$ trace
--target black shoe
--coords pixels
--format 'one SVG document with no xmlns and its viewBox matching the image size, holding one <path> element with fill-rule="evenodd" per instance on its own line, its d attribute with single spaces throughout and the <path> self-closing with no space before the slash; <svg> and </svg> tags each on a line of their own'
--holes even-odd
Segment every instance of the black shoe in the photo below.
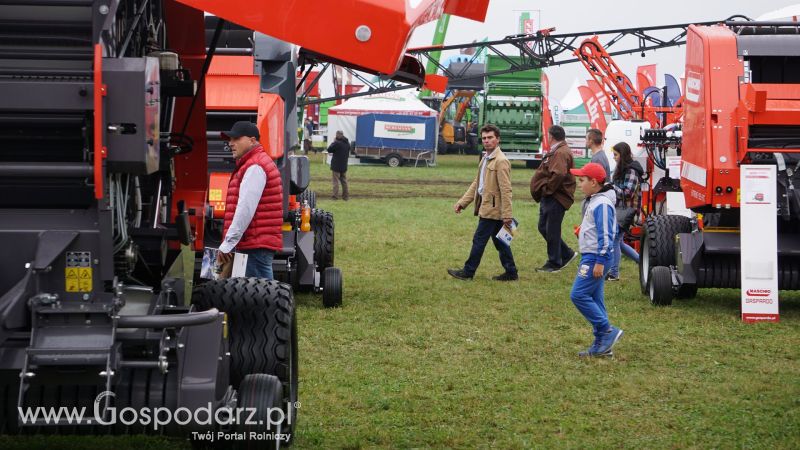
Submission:
<svg viewBox="0 0 800 450">
<path fill-rule="evenodd" d="M 541 267 L 536 269 L 536 272 L 540 272 L 551 273 L 559 272 L 562 268 L 554 266 L 548 263 L 546 263 Z"/>
<path fill-rule="evenodd" d="M 569 258 L 565 258 L 565 261 L 561 267 L 562 269 L 572 262 L 577 256 L 578 254 L 578 252 L 573 252 L 571 256 Z"/>
<path fill-rule="evenodd" d="M 472 276 L 468 274 L 462 269 L 447 269 L 448 274 L 455 278 L 462 280 L 472 280 L 473 276 Z"/>
<path fill-rule="evenodd" d="M 492 280 L 499 281 L 514 281 L 518 280 L 518 275 L 519 274 L 515 273 L 504 272 L 503 274 L 496 276 L 492 277 Z"/>
</svg>

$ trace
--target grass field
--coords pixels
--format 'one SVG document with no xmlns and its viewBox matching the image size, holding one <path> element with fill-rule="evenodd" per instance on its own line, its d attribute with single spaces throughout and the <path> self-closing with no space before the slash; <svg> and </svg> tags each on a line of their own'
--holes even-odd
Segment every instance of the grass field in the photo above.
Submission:
<svg viewBox="0 0 800 450">
<path fill-rule="evenodd" d="M 515 448 L 798 448 L 800 436 L 800 295 L 791 292 L 781 299 L 781 323 L 748 325 L 739 320 L 739 291 L 702 289 L 695 300 L 676 301 L 671 308 L 653 308 L 640 293 L 636 266 L 624 260 L 621 282 L 606 284 L 606 300 L 612 322 L 626 330 L 613 359 L 580 359 L 575 355 L 591 342 L 590 328 L 568 299 L 575 267 L 553 275 L 533 272 L 545 259 L 544 242 L 535 229 L 539 211 L 527 192 L 531 171 L 516 165 L 512 172 L 515 214 L 522 230 L 512 245 L 521 280 L 506 285 L 489 279 L 502 271 L 491 243 L 473 282 L 450 279 L 445 269 L 462 265 L 468 254 L 476 220 L 471 214 L 454 215 L 452 206 L 474 176 L 477 157 L 457 156 L 441 157 L 437 168 L 389 168 L 385 166 L 352 166 L 348 172 L 353 196 L 349 202 L 330 201 L 330 173 L 319 155 L 312 156 L 312 189 L 318 193 L 318 206 L 336 214 L 335 259 L 344 274 L 344 307 L 324 310 L 318 295 L 297 295 L 300 357 L 300 409 L 295 448 L 465 448 L 482 447 Z M 185 442 L 136 437 L 84 439 L 35 437 L 23 439 L 0 438 L 0 448 L 39 446 L 81 448 L 189 448 Z M 564 219 L 565 230 L 578 223 L 578 207 L 573 207 Z M 566 241 L 576 246 L 575 236 L 567 232 Z"/>
</svg>

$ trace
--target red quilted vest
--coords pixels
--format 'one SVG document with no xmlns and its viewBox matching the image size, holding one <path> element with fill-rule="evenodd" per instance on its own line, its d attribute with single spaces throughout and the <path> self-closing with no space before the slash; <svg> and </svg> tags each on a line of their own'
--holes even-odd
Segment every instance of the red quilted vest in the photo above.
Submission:
<svg viewBox="0 0 800 450">
<path fill-rule="evenodd" d="M 232 222 L 238 201 L 241 181 L 248 168 L 254 165 L 258 165 L 265 171 L 267 179 L 266 185 L 253 218 L 236 247 L 239 250 L 264 248 L 278 251 L 283 248 L 282 229 L 283 218 L 282 203 L 282 186 L 280 174 L 274 162 L 265 152 L 260 144 L 248 152 L 237 161 L 237 169 L 232 175 L 229 182 L 226 200 L 226 209 L 224 219 L 224 236 L 227 232 Z"/>
</svg>

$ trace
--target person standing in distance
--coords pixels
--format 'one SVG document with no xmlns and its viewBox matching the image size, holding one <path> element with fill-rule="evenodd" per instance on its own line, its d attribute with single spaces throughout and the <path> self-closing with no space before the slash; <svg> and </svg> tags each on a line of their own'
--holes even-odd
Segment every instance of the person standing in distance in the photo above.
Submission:
<svg viewBox="0 0 800 450">
<path fill-rule="evenodd" d="M 474 234 L 471 252 L 462 269 L 448 269 L 448 273 L 457 279 L 466 280 L 472 279 L 480 263 L 486 245 L 490 237 L 499 253 L 500 262 L 505 270 L 503 274 L 492 277 L 497 281 L 513 281 L 519 278 L 510 246 L 498 239 L 496 235 L 504 225 L 510 229 L 513 217 L 512 210 L 512 189 L 510 177 L 511 164 L 500 148 L 500 129 L 494 125 L 486 124 L 480 130 L 482 143 L 485 151 L 479 165 L 478 173 L 466 192 L 454 206 L 455 213 L 460 214 L 470 203 L 475 202 L 474 214 L 479 217 L 478 225 Z"/>
<path fill-rule="evenodd" d="M 341 182 L 342 192 L 342 199 L 346 201 L 349 199 L 349 193 L 348 184 L 346 176 L 350 151 L 350 143 L 341 130 L 336 132 L 336 136 L 333 143 L 332 142 L 326 151 L 332 155 L 330 166 L 332 173 L 332 200 L 338 200 L 339 184 Z"/>
<path fill-rule="evenodd" d="M 259 142 L 260 134 L 256 125 L 247 121 L 239 121 L 234 124 L 230 131 L 220 133 L 223 139 L 227 140 L 236 163 L 236 170 L 232 173 L 228 187 L 223 233 L 224 238 L 217 254 L 218 263 L 227 263 L 232 261 L 234 251 L 248 255 L 245 276 L 273 279 L 272 262 L 275 252 L 282 249 L 283 198 L 280 171 Z"/>
</svg>

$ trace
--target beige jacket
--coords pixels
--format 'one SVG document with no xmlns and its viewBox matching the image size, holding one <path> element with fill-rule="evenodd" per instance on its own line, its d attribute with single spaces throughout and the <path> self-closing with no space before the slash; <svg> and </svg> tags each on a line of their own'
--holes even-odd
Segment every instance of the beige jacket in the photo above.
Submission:
<svg viewBox="0 0 800 450">
<path fill-rule="evenodd" d="M 513 218 L 512 207 L 512 189 L 510 176 L 511 164 L 499 147 L 497 147 L 492 158 L 488 160 L 484 180 L 484 188 L 482 196 L 478 194 L 478 189 L 482 159 L 478 166 L 478 173 L 466 192 L 457 203 L 463 210 L 471 203 L 475 201 L 474 214 L 482 218 L 500 220 Z"/>
</svg>

